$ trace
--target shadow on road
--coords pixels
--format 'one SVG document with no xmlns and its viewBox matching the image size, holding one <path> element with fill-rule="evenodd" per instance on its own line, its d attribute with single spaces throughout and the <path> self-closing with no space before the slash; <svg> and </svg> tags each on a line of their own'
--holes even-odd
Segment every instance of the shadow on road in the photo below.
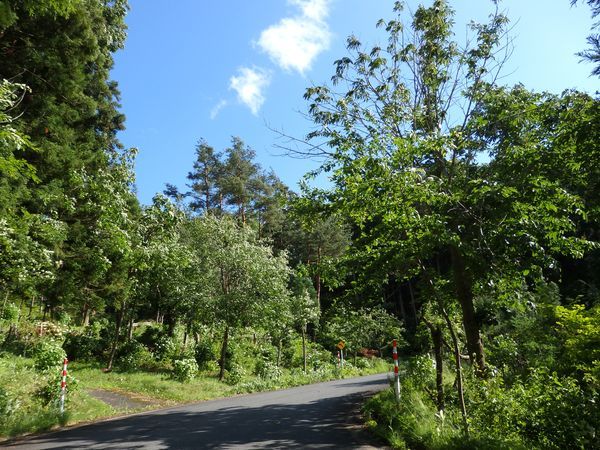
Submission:
<svg viewBox="0 0 600 450">
<path fill-rule="evenodd" d="M 361 445 L 359 433 L 352 433 L 348 424 L 356 423 L 356 409 L 365 394 L 361 393 L 340 397 L 328 398 L 298 405 L 275 404 L 259 407 L 222 408 L 213 411 L 195 412 L 191 409 L 167 410 L 92 425 L 38 437 L 32 440 L 14 444 L 26 448 L 60 448 L 64 449 L 83 448 L 199 448 L 209 449 L 234 447 L 255 448 L 357 448 Z M 378 381 L 366 381 L 367 386 Z"/>
</svg>

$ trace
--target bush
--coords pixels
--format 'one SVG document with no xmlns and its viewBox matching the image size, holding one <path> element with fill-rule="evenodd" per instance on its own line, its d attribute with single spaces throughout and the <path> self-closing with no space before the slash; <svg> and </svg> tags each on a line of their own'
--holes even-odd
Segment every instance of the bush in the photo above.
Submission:
<svg viewBox="0 0 600 450">
<path fill-rule="evenodd" d="M 225 382 L 230 385 L 236 385 L 240 383 L 245 378 L 246 372 L 242 366 L 236 363 L 232 363 L 229 370 L 228 369 L 226 373 Z"/>
<path fill-rule="evenodd" d="M 509 387 L 504 387 L 501 377 L 475 384 L 471 390 L 473 397 L 471 401 L 473 410 L 472 417 L 474 427 L 481 435 L 504 436 L 512 436 L 525 442 L 528 446 L 549 449 L 576 448 L 592 448 L 597 441 L 596 430 L 600 417 L 597 405 L 600 400 L 598 393 L 583 391 L 576 379 L 568 377 L 560 377 L 555 373 L 548 373 L 544 370 L 535 370 L 524 381 L 520 381 Z"/>
<path fill-rule="evenodd" d="M 20 311 L 18 306 L 12 303 L 8 303 L 5 307 L 2 313 L 2 317 L 1 318 L 11 324 L 15 323 L 17 322 L 19 317 Z"/>
<path fill-rule="evenodd" d="M 170 337 L 166 335 L 161 335 L 158 339 L 153 353 L 154 357 L 157 361 L 166 361 L 178 358 L 178 347 L 173 338 Z"/>
<path fill-rule="evenodd" d="M 194 359 L 190 358 L 186 358 L 184 359 L 180 359 L 174 360 L 173 365 L 173 378 L 181 382 L 187 382 L 193 379 L 196 375 L 198 371 L 198 365 Z"/>
<path fill-rule="evenodd" d="M 259 376 L 262 380 L 276 380 L 280 378 L 282 374 L 281 370 L 276 364 L 272 362 L 267 360 L 261 359 L 256 364 L 255 370 L 255 374 Z"/>
<path fill-rule="evenodd" d="M 145 346 L 135 340 L 131 340 L 121 346 L 117 354 L 117 364 L 120 369 L 126 371 L 134 371 L 142 368 L 151 366 L 153 362 L 153 356 Z"/>
<path fill-rule="evenodd" d="M 355 360 L 355 367 L 359 369 L 367 369 L 372 367 L 371 361 L 367 358 L 363 357 L 357 357 Z"/>
<path fill-rule="evenodd" d="M 157 347 L 160 339 L 167 336 L 167 334 L 160 325 L 152 325 L 145 327 L 140 335 L 136 337 L 136 340 L 141 343 L 145 346 L 153 353 L 157 352 Z"/>
<path fill-rule="evenodd" d="M 200 370 L 205 370 L 209 368 L 211 362 L 214 362 L 216 358 L 214 351 L 210 342 L 206 340 L 199 342 L 196 346 L 194 350 L 194 358 Z"/>
<path fill-rule="evenodd" d="M 53 404 L 57 406 L 60 398 L 61 392 L 62 373 L 49 372 L 45 378 L 45 382 L 36 392 L 36 396 L 41 399 L 45 405 Z M 67 381 L 66 388 L 67 394 L 65 398 L 65 404 L 68 404 L 69 398 L 68 394 L 74 392 L 77 388 L 78 383 L 77 379 L 70 375 L 67 375 Z"/>
<path fill-rule="evenodd" d="M 101 329 L 101 325 L 98 323 L 78 331 L 72 331 L 67 333 L 63 347 L 66 352 L 69 359 L 74 360 L 83 360 L 97 357 L 104 351 L 103 342 L 100 335 Z"/>
<path fill-rule="evenodd" d="M 20 406 L 20 402 L 17 400 L 12 398 L 9 394 L 4 388 L 0 386 L 0 424 L 2 424 L 10 417 L 14 415 Z"/>
<path fill-rule="evenodd" d="M 61 346 L 57 342 L 46 340 L 41 342 L 35 347 L 33 356 L 35 368 L 38 370 L 42 371 L 50 369 L 56 369 L 60 367 L 67 355 Z"/>
</svg>

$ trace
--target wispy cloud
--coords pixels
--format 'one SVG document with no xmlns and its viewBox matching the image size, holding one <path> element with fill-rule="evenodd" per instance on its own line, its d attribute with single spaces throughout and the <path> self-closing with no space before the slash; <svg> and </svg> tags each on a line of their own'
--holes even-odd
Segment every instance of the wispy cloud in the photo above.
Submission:
<svg viewBox="0 0 600 450">
<path fill-rule="evenodd" d="M 299 7 L 301 13 L 294 17 L 284 18 L 278 23 L 263 30 L 257 43 L 261 49 L 267 53 L 275 63 L 285 70 L 295 70 L 302 74 L 311 68 L 313 62 L 318 55 L 329 47 L 331 39 L 331 33 L 325 20 L 329 12 L 331 0 L 287 0 L 292 4 Z"/>
<path fill-rule="evenodd" d="M 210 119 L 213 120 L 217 117 L 221 110 L 228 105 L 228 104 L 227 100 L 220 100 L 211 110 L 210 115 Z"/>
<path fill-rule="evenodd" d="M 260 68 L 255 68 L 241 67 L 238 71 L 238 75 L 230 77 L 230 88 L 237 92 L 238 99 L 248 107 L 255 116 L 257 114 L 265 100 L 264 91 L 269 85 L 271 80 L 270 73 Z"/>
</svg>

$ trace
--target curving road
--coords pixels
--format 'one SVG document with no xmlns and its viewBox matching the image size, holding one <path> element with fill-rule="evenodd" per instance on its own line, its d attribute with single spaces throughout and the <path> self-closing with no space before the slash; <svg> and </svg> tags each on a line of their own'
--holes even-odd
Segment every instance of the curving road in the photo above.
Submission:
<svg viewBox="0 0 600 450">
<path fill-rule="evenodd" d="M 333 381 L 283 390 L 228 398 L 149 412 L 38 436 L 12 443 L 8 448 L 35 449 L 59 448 L 64 449 L 213 449 L 220 448 L 265 449 L 283 448 L 288 449 L 308 448 L 321 449 L 368 449 L 379 448 L 366 433 L 361 430 L 359 414 L 360 405 L 365 397 L 388 386 L 387 376 L 382 374 L 371 376 Z"/>
</svg>

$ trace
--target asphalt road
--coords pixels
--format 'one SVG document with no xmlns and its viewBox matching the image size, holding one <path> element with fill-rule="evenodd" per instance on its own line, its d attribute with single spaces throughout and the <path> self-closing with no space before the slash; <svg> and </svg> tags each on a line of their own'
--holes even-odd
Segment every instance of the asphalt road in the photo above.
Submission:
<svg viewBox="0 0 600 450">
<path fill-rule="evenodd" d="M 292 449 L 302 448 L 329 449 L 363 449 L 382 448 L 372 443 L 372 438 L 360 428 L 359 408 L 365 397 L 388 386 L 387 376 L 383 374 L 335 381 L 265 393 L 247 395 L 159 410 L 74 428 L 38 436 L 12 443 L 8 448 L 35 449 L 59 448 L 64 449 L 167 449 L 213 449 L 220 448 L 269 449 L 279 448 Z"/>
</svg>

